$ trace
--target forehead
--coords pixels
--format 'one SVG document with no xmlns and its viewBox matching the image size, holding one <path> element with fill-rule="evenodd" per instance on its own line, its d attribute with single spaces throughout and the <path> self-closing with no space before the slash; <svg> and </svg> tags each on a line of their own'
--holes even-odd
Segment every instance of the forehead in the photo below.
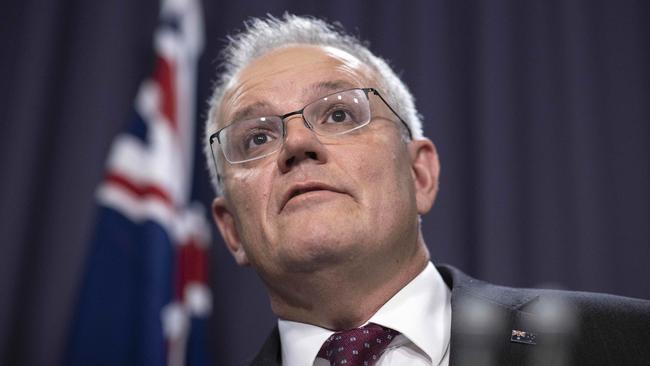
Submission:
<svg viewBox="0 0 650 366">
<path fill-rule="evenodd" d="M 262 110 L 266 113 L 281 114 L 296 109 L 326 93 L 348 88 L 374 86 L 374 76 L 371 68 L 352 55 L 337 48 L 311 45 L 294 45 L 271 51 L 255 59 L 241 70 L 229 84 L 221 104 L 219 123 L 222 125 L 231 121 L 241 111 L 252 108 Z"/>
</svg>

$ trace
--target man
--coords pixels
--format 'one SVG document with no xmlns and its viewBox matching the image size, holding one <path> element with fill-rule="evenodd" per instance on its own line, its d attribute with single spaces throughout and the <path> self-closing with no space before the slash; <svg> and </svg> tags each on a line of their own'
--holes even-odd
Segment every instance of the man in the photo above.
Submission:
<svg viewBox="0 0 650 366">
<path fill-rule="evenodd" d="M 650 302 L 602 295 L 498 287 L 469 278 L 451 266 L 432 266 L 420 227 L 420 215 L 427 213 L 436 198 L 440 166 L 434 144 L 423 136 L 421 123 L 410 93 L 388 65 L 355 39 L 323 21 L 287 15 L 282 19 L 256 19 L 247 24 L 247 30 L 233 38 L 225 52 L 224 69 L 213 93 L 206 129 L 206 155 L 209 160 L 213 182 L 219 194 L 212 205 L 214 219 L 230 252 L 239 265 L 252 266 L 265 283 L 278 324 L 251 365 L 558 365 L 577 364 L 600 365 L 638 365 L 650 363 Z"/>
</svg>

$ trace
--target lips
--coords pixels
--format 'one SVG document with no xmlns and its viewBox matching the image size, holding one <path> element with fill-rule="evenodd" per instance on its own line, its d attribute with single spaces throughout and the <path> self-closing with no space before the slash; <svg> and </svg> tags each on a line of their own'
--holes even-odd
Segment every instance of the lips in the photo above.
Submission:
<svg viewBox="0 0 650 366">
<path fill-rule="evenodd" d="M 305 182 L 294 184 L 287 190 L 283 196 L 282 202 L 280 206 L 280 211 L 282 211 L 288 202 L 292 199 L 306 193 L 316 191 L 328 191 L 336 193 L 346 193 L 341 190 L 326 184 L 318 182 Z"/>
</svg>

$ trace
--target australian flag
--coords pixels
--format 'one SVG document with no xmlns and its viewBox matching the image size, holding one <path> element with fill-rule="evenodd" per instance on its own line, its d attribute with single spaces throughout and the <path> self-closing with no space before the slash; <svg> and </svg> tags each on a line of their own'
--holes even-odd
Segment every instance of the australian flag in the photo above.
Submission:
<svg viewBox="0 0 650 366">
<path fill-rule="evenodd" d="M 196 66 L 203 43 L 201 7 L 197 0 L 163 0 L 158 27 L 154 36 L 155 66 L 150 78 L 142 83 L 135 100 L 133 117 L 125 131 L 114 139 L 108 159 L 105 176 L 97 191 L 98 210 L 96 227 L 88 252 L 87 262 L 63 365 L 201 365 L 207 363 L 205 342 L 206 322 L 212 306 L 211 294 L 207 284 L 206 252 L 210 233 L 204 208 L 191 200 L 191 182 L 194 163 Z"/>
</svg>

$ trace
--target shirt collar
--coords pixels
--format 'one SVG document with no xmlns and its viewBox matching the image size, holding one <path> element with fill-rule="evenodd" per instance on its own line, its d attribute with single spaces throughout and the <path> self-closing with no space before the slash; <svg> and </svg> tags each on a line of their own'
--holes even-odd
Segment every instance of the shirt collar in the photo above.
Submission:
<svg viewBox="0 0 650 366">
<path fill-rule="evenodd" d="M 433 361 L 440 360 L 443 356 L 450 338 L 451 320 L 451 294 L 449 289 L 435 267 L 430 261 L 424 270 L 381 307 L 371 318 L 368 322 L 376 323 L 399 331 L 425 353 Z M 279 319 L 278 325 L 281 341 L 283 366 L 297 366 L 312 365 L 315 358 L 323 343 L 334 331 L 308 324 Z"/>
<path fill-rule="evenodd" d="M 328 337 L 334 333 L 334 331 L 308 324 L 280 319 L 278 319 L 278 327 L 281 339 L 282 363 L 283 366 L 299 366 L 312 365 L 322 345 Z"/>
<path fill-rule="evenodd" d="M 451 325 L 451 292 L 433 264 L 429 262 L 423 271 L 386 303 L 369 321 L 397 330 L 425 353 L 435 363 L 443 357 L 450 339 Z"/>
</svg>

